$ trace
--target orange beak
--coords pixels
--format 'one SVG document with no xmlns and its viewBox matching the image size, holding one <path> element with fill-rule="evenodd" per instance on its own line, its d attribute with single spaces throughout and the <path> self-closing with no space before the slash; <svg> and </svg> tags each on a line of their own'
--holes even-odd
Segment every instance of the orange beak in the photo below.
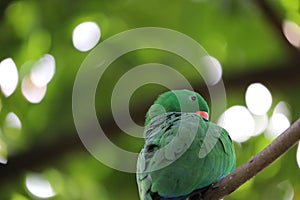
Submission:
<svg viewBox="0 0 300 200">
<path fill-rule="evenodd" d="M 209 114 L 207 112 L 203 111 L 196 111 L 198 112 L 194 112 L 199 115 L 205 119 L 208 120 L 209 118 Z"/>
</svg>

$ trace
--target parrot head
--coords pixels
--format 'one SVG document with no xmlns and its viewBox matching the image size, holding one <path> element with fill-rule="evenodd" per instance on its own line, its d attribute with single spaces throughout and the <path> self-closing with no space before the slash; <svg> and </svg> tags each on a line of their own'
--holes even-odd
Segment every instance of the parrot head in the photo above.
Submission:
<svg viewBox="0 0 300 200">
<path fill-rule="evenodd" d="M 182 112 L 195 113 L 201 116 L 206 120 L 210 119 L 209 118 L 209 108 L 206 101 L 204 99 L 201 95 L 196 92 L 188 90 L 171 90 L 160 95 L 154 103 L 149 109 L 146 115 L 146 118 L 145 125 L 147 125 L 153 117 L 169 112 Z"/>
</svg>

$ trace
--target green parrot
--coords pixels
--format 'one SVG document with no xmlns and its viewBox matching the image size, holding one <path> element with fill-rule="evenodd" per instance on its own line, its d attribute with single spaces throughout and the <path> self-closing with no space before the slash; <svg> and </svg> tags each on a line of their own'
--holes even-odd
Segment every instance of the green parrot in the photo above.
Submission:
<svg viewBox="0 0 300 200">
<path fill-rule="evenodd" d="M 224 177 L 234 170 L 236 161 L 235 153 L 232 141 L 226 130 L 209 121 L 209 109 L 207 104 L 201 95 L 193 91 L 187 90 L 171 90 L 160 95 L 148 111 L 146 115 L 144 135 L 145 139 L 145 144 L 139 155 L 137 163 L 137 183 L 141 200 L 168 199 L 173 199 L 182 200 L 187 199 L 199 190 L 203 190 Z"/>
</svg>

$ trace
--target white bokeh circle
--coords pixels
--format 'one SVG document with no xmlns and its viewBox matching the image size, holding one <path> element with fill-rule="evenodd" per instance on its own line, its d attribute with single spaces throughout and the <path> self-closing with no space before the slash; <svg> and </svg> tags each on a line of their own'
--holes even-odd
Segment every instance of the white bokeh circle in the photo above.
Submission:
<svg viewBox="0 0 300 200">
<path fill-rule="evenodd" d="M 101 30 L 97 23 L 88 21 L 89 22 L 84 22 L 77 25 L 73 31 L 72 39 L 74 47 L 80 51 L 85 52 L 90 50 L 97 44 L 100 39 L 101 35 Z"/>
</svg>

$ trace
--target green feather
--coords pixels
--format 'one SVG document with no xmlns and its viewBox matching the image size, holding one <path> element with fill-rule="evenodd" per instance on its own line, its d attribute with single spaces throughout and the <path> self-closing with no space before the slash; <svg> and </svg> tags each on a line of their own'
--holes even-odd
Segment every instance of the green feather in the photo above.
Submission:
<svg viewBox="0 0 300 200">
<path fill-rule="evenodd" d="M 208 107 L 206 103 L 200 95 L 187 90 L 175 91 L 166 93 L 160 96 L 157 101 L 164 108 L 165 112 L 150 116 L 151 107 L 147 114 L 148 122 L 144 132 L 145 138 L 145 144 L 140 154 L 137 165 L 137 181 L 141 199 L 152 200 L 154 195 L 157 195 L 166 198 L 171 198 L 186 197 L 195 190 L 208 186 L 230 173 L 235 168 L 235 155 L 232 142 L 227 132 L 223 129 L 215 124 L 208 121 L 196 114 L 195 105 L 192 105 L 190 111 L 188 106 L 185 106 L 185 112 L 178 112 L 178 101 L 171 106 L 174 102 L 169 99 L 174 99 L 173 93 L 179 93 L 180 98 L 186 98 L 180 101 L 189 102 L 190 95 L 196 95 L 198 100 L 198 107 L 203 111 L 208 111 Z M 172 107 L 173 112 L 169 110 Z"/>
<path fill-rule="evenodd" d="M 200 94 L 187 90 L 174 90 L 163 93 L 159 97 L 150 108 L 147 113 L 146 116 L 145 125 L 146 125 L 150 122 L 151 118 L 153 118 L 162 114 L 169 112 L 188 112 L 205 111 L 209 114 L 209 108 L 206 102 Z M 192 97 L 196 97 L 196 100 L 194 101 L 191 100 Z"/>
</svg>

